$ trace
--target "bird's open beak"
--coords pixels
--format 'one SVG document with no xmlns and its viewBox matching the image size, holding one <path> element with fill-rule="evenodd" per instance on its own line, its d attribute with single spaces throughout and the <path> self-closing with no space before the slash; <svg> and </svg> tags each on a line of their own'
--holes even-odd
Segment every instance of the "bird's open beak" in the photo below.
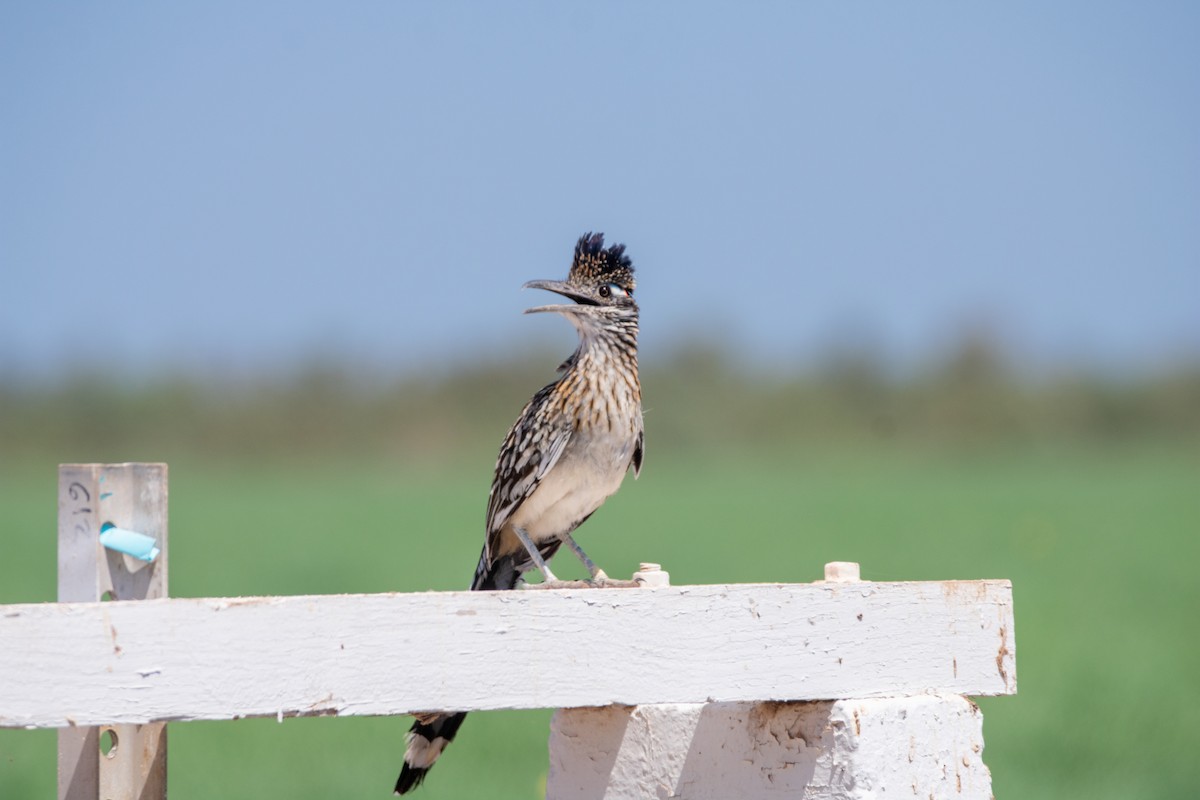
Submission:
<svg viewBox="0 0 1200 800">
<path fill-rule="evenodd" d="M 554 292 L 575 301 L 576 305 L 564 304 L 545 305 L 527 309 L 524 313 L 558 312 L 563 313 L 572 313 L 588 306 L 594 306 L 595 302 L 590 298 L 577 292 L 571 285 L 563 281 L 543 280 L 535 280 L 525 283 L 523 288 L 541 289 Z"/>
</svg>

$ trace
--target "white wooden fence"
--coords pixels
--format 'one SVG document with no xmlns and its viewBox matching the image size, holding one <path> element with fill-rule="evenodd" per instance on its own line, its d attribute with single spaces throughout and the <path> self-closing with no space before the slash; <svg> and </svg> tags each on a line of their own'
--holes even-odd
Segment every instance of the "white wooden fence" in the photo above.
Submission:
<svg viewBox="0 0 1200 800">
<path fill-rule="evenodd" d="M 668 586 L 664 574 L 645 569 L 638 577 L 645 588 L 192 599 L 167 599 L 166 465 L 64 465 L 59 472 L 59 603 L 0 606 L 0 727 L 59 728 L 59 797 L 80 800 L 166 797 L 166 722 L 258 716 L 389 715 L 436 709 L 560 708 L 551 725 L 548 798 L 737 797 L 861 798 L 887 796 L 990 798 L 990 776 L 982 761 L 982 716 L 964 696 L 1016 693 L 1011 585 L 1006 581 L 880 583 L 857 580 L 856 565 L 829 565 L 826 581 L 810 584 Z M 155 537 L 162 553 L 148 566 L 100 546 L 98 532 L 106 522 Z"/>
</svg>

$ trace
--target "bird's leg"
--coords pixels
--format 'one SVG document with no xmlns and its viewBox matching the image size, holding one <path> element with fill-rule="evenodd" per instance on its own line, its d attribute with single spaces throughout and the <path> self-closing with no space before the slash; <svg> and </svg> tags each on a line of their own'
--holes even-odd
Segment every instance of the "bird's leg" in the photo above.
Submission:
<svg viewBox="0 0 1200 800">
<path fill-rule="evenodd" d="M 527 533 L 521 527 L 513 526 L 513 530 L 526 549 L 535 565 L 541 571 L 545 583 L 558 582 L 558 580 L 542 557 L 538 548 L 532 541 Z"/>
<path fill-rule="evenodd" d="M 563 536 L 563 540 L 577 557 L 578 557 L 589 573 L 593 582 L 601 583 L 608 580 L 608 576 L 600 569 L 596 565 L 582 549 L 569 533 Z"/>
</svg>

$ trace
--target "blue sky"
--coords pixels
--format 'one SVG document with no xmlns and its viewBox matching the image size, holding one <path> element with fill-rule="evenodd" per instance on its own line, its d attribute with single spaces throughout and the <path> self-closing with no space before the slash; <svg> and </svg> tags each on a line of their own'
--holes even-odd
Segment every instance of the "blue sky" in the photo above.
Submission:
<svg viewBox="0 0 1200 800">
<path fill-rule="evenodd" d="M 210 372 L 285 369 L 315 352 L 387 367 L 452 361 L 478 352 L 491 359 L 531 345 L 568 349 L 574 333 L 560 321 L 520 315 L 540 298 L 518 289 L 527 279 L 563 276 L 575 238 L 590 229 L 626 243 L 638 267 L 647 358 L 690 336 L 729 341 L 763 363 L 800 363 L 845 338 L 872 343 L 898 364 L 935 353 L 964 328 L 989 326 L 1031 364 L 1076 360 L 1119 367 L 1152 365 L 1200 349 L 1200 6 L 1189 3 L 354 4 L 260 3 L 85 4 L 16 2 L 0 9 L 0 374 L 53 374 L 79 366 L 120 374 L 198 368 Z"/>
</svg>

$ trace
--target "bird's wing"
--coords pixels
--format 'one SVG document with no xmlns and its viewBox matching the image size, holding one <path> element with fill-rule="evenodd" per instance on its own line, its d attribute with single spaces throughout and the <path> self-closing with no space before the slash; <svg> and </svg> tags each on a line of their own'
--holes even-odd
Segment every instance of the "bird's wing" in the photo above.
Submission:
<svg viewBox="0 0 1200 800">
<path fill-rule="evenodd" d="M 501 447 L 489 496 L 486 521 L 488 559 L 494 551 L 500 531 L 523 501 L 531 495 L 545 475 L 551 470 L 561 455 L 572 435 L 572 426 L 547 424 L 546 418 L 550 416 L 548 406 L 555 384 L 551 384 L 538 392 L 528 403 L 508 433 Z"/>
</svg>

